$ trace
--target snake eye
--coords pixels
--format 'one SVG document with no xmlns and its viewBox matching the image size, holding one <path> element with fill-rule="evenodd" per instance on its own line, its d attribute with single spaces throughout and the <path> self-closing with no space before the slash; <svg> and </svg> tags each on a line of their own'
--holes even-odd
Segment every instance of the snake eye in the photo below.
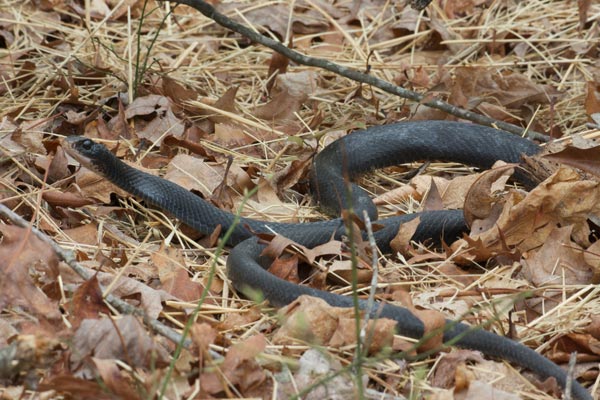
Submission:
<svg viewBox="0 0 600 400">
<path fill-rule="evenodd" d="M 86 139 L 81 142 L 81 147 L 85 150 L 90 150 L 92 148 L 93 144 L 92 140 Z"/>
</svg>

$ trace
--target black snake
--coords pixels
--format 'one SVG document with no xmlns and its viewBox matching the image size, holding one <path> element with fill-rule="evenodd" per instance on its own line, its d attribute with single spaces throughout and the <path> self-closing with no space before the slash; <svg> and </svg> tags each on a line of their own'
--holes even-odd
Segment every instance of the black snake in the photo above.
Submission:
<svg viewBox="0 0 600 400">
<path fill-rule="evenodd" d="M 345 194 L 344 172 L 351 177 L 374 168 L 420 160 L 455 161 L 487 169 L 497 160 L 519 163 L 522 155 L 537 154 L 541 148 L 528 140 L 491 128 L 465 123 L 442 121 L 422 121 L 392 124 L 354 132 L 332 143 L 315 157 L 311 181 L 314 195 L 326 210 L 337 213 L 351 203 L 355 210 L 365 210 L 372 218 L 376 218 L 376 210 L 370 199 L 362 189 L 353 185 L 349 204 Z M 268 222 L 242 218 L 229 239 L 229 245 L 235 245 L 227 259 L 227 273 L 235 287 L 241 290 L 247 287 L 260 291 L 266 299 L 277 306 L 288 304 L 302 294 L 320 297 L 333 306 L 351 307 L 353 299 L 283 281 L 264 270 L 271 261 L 259 255 L 265 246 L 259 244 L 253 233 L 277 233 L 308 247 L 315 246 L 344 235 L 345 229 L 342 219 L 297 224 Z M 81 163 L 128 192 L 168 212 L 199 232 L 210 235 L 219 224 L 224 232 L 234 223 L 234 216 L 213 206 L 201 198 L 173 183 L 133 168 L 119 160 L 104 146 L 82 137 L 68 137 L 65 147 L 67 152 Z M 486 355 L 505 359 L 534 372 L 542 378 L 554 377 L 564 390 L 567 378 L 565 371 L 553 362 L 520 343 L 462 323 L 448 321 L 443 337 L 445 342 L 451 341 L 457 346 L 480 351 Z M 382 228 L 375 233 L 376 243 L 383 253 L 390 250 L 389 244 L 401 224 L 419 216 L 420 222 L 413 237 L 415 241 L 451 242 L 467 230 L 461 210 L 426 212 L 383 219 L 375 221 Z M 424 324 L 407 309 L 388 304 L 374 306 L 373 317 L 379 316 L 397 320 L 397 333 L 419 339 L 424 335 Z M 572 388 L 573 395 L 579 399 L 592 399 L 586 389 L 574 380 Z"/>
</svg>

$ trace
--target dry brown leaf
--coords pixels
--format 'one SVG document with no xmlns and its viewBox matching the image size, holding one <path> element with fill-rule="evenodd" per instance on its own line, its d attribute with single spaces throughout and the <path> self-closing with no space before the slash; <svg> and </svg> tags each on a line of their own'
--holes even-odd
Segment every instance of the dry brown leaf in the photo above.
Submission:
<svg viewBox="0 0 600 400">
<path fill-rule="evenodd" d="M 558 171 L 525 196 L 514 191 L 510 192 L 502 209 L 495 223 L 487 223 L 490 229 L 483 231 L 472 231 L 469 237 L 456 241 L 451 247 L 454 252 L 460 247 L 469 249 L 461 255 L 469 259 L 487 259 L 495 254 L 505 254 L 514 256 L 541 246 L 555 227 L 559 225 L 573 225 L 573 234 L 579 244 L 587 243 L 588 226 L 586 221 L 590 214 L 597 214 L 600 210 L 600 192 L 598 182 L 580 179 L 578 174 L 567 168 L 560 168 Z"/>
<path fill-rule="evenodd" d="M 436 364 L 435 371 L 432 379 L 431 380 L 431 384 L 437 387 L 446 388 L 453 387 L 456 374 L 456 370 L 459 364 L 467 362 L 483 362 L 484 360 L 480 352 L 469 350 L 457 349 L 440 357 Z"/>
<path fill-rule="evenodd" d="M 200 94 L 195 90 L 187 88 L 180 83 L 173 79 L 165 75 L 163 76 L 161 81 L 163 94 L 168 97 L 176 104 L 182 107 L 186 101 L 195 100 Z"/>
<path fill-rule="evenodd" d="M 420 223 L 420 217 L 417 217 L 412 220 L 404 223 L 401 225 L 398 232 L 389 244 L 393 252 L 398 253 L 405 255 L 410 254 L 410 250 L 412 249 L 411 240 L 415 233 Z"/>
<path fill-rule="evenodd" d="M 46 151 L 42 143 L 43 136 L 42 131 L 44 126 L 36 126 L 35 122 L 39 125 L 39 121 L 28 121 L 27 123 L 23 123 L 19 126 L 14 125 L 7 117 L 4 117 L 0 125 L 0 129 L 5 130 L 12 133 L 0 135 L 0 145 L 3 151 L 7 153 L 8 156 L 17 156 L 26 152 L 30 152 L 36 154 L 46 154 Z M 30 126 L 36 127 L 32 130 Z"/>
<path fill-rule="evenodd" d="M 98 245 L 98 225 L 94 222 L 90 223 L 73 228 L 69 229 L 63 229 L 64 234 L 66 235 L 74 241 L 78 243 L 92 245 Z"/>
<path fill-rule="evenodd" d="M 201 367 L 205 365 L 204 361 L 208 354 L 209 346 L 213 344 L 217 338 L 218 333 L 210 324 L 206 323 L 195 323 L 190 330 L 190 336 L 192 340 L 198 349 L 198 363 Z"/>
<path fill-rule="evenodd" d="M 308 264 L 312 264 L 317 257 L 328 255 L 339 255 L 342 251 L 342 242 L 333 240 L 310 249 L 296 243 L 291 240 L 279 235 L 277 235 L 272 239 L 267 247 L 263 250 L 262 254 L 274 259 L 280 257 L 287 248 L 295 248 L 299 249 L 306 260 Z"/>
<path fill-rule="evenodd" d="M 299 341 L 338 348 L 356 344 L 354 308 L 332 307 L 322 299 L 302 295 L 279 312 L 285 320 L 273 338 L 273 344 L 294 344 Z M 391 347 L 395 330 L 396 321 L 383 318 L 375 320 L 369 320 L 368 325 L 363 328 L 367 337 L 372 338 L 368 344 L 369 354 L 376 354 L 384 349 Z"/>
<path fill-rule="evenodd" d="M 276 257 L 269 267 L 268 272 L 279 278 L 296 284 L 300 283 L 300 280 L 298 272 L 298 255 L 295 254 L 289 257 Z"/>
<path fill-rule="evenodd" d="M 591 120 L 593 114 L 600 113 L 600 83 L 592 81 L 588 81 L 586 84 L 587 91 L 585 101 L 585 107 L 586 113 Z"/>
<path fill-rule="evenodd" d="M 307 174 L 312 164 L 312 157 L 308 157 L 304 159 L 295 160 L 283 169 L 273 174 L 272 181 L 276 188 L 279 195 L 281 196 L 287 190 L 298 183 L 299 179 Z"/>
<path fill-rule="evenodd" d="M 247 145 L 255 142 L 255 138 L 248 134 L 240 127 L 236 125 L 232 125 L 231 123 L 217 123 L 215 126 L 215 132 L 211 139 L 216 143 L 222 145 L 227 148 L 229 148 Z"/>
<path fill-rule="evenodd" d="M 103 296 L 96 275 L 79 286 L 73 294 L 70 310 L 70 321 L 73 326 L 73 329 L 77 329 L 82 321 L 88 319 L 99 319 L 101 314 L 110 315 L 110 310 L 104 302 Z"/>
<path fill-rule="evenodd" d="M 543 155 L 543 157 L 552 161 L 571 166 L 592 174 L 600 178 L 600 146 L 584 149 L 571 146 L 567 146 L 565 149 L 557 153 Z"/>
<path fill-rule="evenodd" d="M 331 262 L 327 271 L 327 276 L 332 279 L 333 282 L 338 282 L 341 284 L 347 284 L 355 279 L 358 284 L 368 284 L 372 281 L 373 271 L 359 259 L 358 261 L 358 265 L 355 272 L 352 260 L 334 260 Z"/>
<path fill-rule="evenodd" d="M 419 310 L 414 308 L 410 311 L 423 322 L 425 330 L 424 335 L 425 340 L 419 347 L 419 351 L 428 351 L 436 349 L 441 349 L 443 344 L 443 336 L 446 325 L 446 319 L 441 312 L 433 310 Z"/>
<path fill-rule="evenodd" d="M 121 370 L 115 360 L 92 357 L 91 359 L 98 373 L 102 379 L 102 383 L 106 386 L 111 393 L 123 399 L 140 400 L 144 398 L 139 391 L 139 387 L 137 387 L 135 382 L 132 382 L 130 375 L 128 372 Z"/>
<path fill-rule="evenodd" d="M 464 208 L 465 204 L 465 200 L 470 188 L 478 178 L 480 174 L 470 174 L 468 175 L 455 177 L 446 185 L 445 189 L 442 193 L 443 209 L 457 209 Z"/>
<path fill-rule="evenodd" d="M 68 189 L 76 195 L 82 197 L 86 201 L 98 201 L 105 204 L 109 204 L 111 201 L 110 197 L 111 193 L 114 193 L 121 197 L 128 198 L 129 194 L 112 183 L 108 180 L 104 178 L 84 167 L 82 167 L 75 173 L 75 184 Z"/>
<path fill-rule="evenodd" d="M 423 210 L 426 211 L 440 210 L 443 209 L 443 204 L 440 192 L 434 180 L 432 180 L 431 186 L 423 202 L 422 201 Z"/>
<path fill-rule="evenodd" d="M 272 92 L 273 94 L 270 102 L 255 109 L 253 114 L 258 118 L 269 120 L 283 120 L 292 119 L 295 112 L 297 112 L 304 103 L 317 89 L 317 75 L 311 71 L 300 72 L 281 74 L 277 76 Z"/>
<path fill-rule="evenodd" d="M 503 188 L 507 181 L 514 171 L 514 165 L 501 165 L 503 166 L 495 167 L 480 174 L 469 190 L 465 199 L 464 210 L 465 220 L 470 227 L 476 219 L 484 219 L 490 216 L 493 204 L 498 200 L 494 195 L 494 189 Z"/>
<path fill-rule="evenodd" d="M 138 306 L 147 314 L 149 318 L 157 318 L 159 314 L 163 309 L 162 302 L 169 300 L 176 300 L 175 297 L 162 290 L 152 288 L 141 282 L 135 279 L 121 276 L 116 282 L 114 274 L 104 273 L 98 273 L 97 277 L 102 287 L 112 286 L 111 294 L 121 298 L 126 298 L 134 296 L 139 299 L 140 304 Z M 88 271 L 88 273 L 94 273 L 95 271 Z"/>
<path fill-rule="evenodd" d="M 103 400 L 114 400 L 114 396 L 112 394 L 106 393 L 106 387 L 98 382 L 96 381 L 79 378 L 71 374 L 57 374 L 49 377 L 42 382 L 38 388 L 41 391 L 56 391 L 62 393 L 66 393 L 77 398 Z"/>
<path fill-rule="evenodd" d="M 155 343 L 146 331 L 142 323 L 135 317 L 130 315 L 114 319 L 107 318 L 83 320 L 73 336 L 71 358 L 71 362 L 79 366 L 89 355 L 99 359 L 116 359 L 121 360 L 133 367 L 147 368 L 158 365 L 165 365 L 168 359 L 168 355 L 164 349 Z"/>
<path fill-rule="evenodd" d="M 151 254 L 152 263 L 156 266 L 161 284 L 159 288 L 181 300 L 192 302 L 196 301 L 200 298 L 204 288 L 200 283 L 192 281 L 186 268 L 186 260 L 178 250 L 173 248 L 164 246 L 164 243 L 159 250 Z"/>
<path fill-rule="evenodd" d="M 236 112 L 235 103 L 235 99 L 239 86 L 234 86 L 229 88 L 212 106 L 214 107 L 227 112 L 234 113 Z M 216 123 L 227 123 L 232 119 L 227 116 L 218 114 L 211 113 L 208 117 L 211 122 Z M 206 111 L 203 112 L 206 113 Z"/>
<path fill-rule="evenodd" d="M 2 279 L 0 279 L 0 308 L 4 309 L 23 308 L 40 320 L 45 321 L 60 320 L 61 316 L 56 301 L 51 299 L 41 290 L 36 286 L 35 282 L 42 283 L 54 283 L 58 275 L 58 258 L 50 246 L 36 237 L 32 232 L 27 229 L 9 225 L 0 225 L 0 260 L 3 260 L 0 264 Z"/>
<path fill-rule="evenodd" d="M 589 284 L 593 274 L 591 267 L 585 262 L 583 249 L 571 240 L 572 226 L 567 226 L 558 228 L 552 230 L 538 251 L 524 254 L 522 261 L 524 276 L 536 287 L 563 285 L 584 285 Z"/>
<path fill-rule="evenodd" d="M 215 394 L 224 390 L 224 384 L 229 384 L 237 386 L 241 389 L 242 393 L 264 382 L 266 378 L 266 374 L 261 368 L 255 360 L 256 356 L 265 350 L 266 344 L 265 339 L 263 335 L 256 335 L 232 346 L 227 353 L 223 362 L 220 366 L 220 373 L 213 372 L 202 373 L 200 379 L 201 389 L 211 394 Z M 226 378 L 226 381 L 222 379 L 221 374 Z"/>
<path fill-rule="evenodd" d="M 370 355 L 375 355 L 392 348 L 397 322 L 391 319 L 381 318 L 376 320 L 370 319 L 366 326 L 361 326 L 364 332 L 365 338 L 364 344 L 367 348 Z M 354 315 L 354 310 L 346 308 L 341 310 L 349 311 L 339 317 L 336 331 L 333 334 L 327 345 L 334 348 L 339 348 L 356 345 L 357 341 L 356 334 L 356 321 Z"/>
<path fill-rule="evenodd" d="M 65 207 L 78 208 L 95 203 L 95 200 L 91 198 L 84 198 L 79 194 L 66 192 L 56 191 L 44 191 L 42 194 L 43 199 L 50 205 L 54 207 Z"/>
<path fill-rule="evenodd" d="M 267 7 L 251 7 L 247 9 L 247 3 L 243 2 L 235 1 L 233 2 L 219 2 L 215 7 L 221 12 L 229 14 L 235 20 L 241 23 L 245 24 L 249 23 L 253 26 L 260 27 L 261 30 L 267 29 L 277 34 L 280 39 L 285 38 L 290 22 L 294 33 L 320 33 L 330 27 L 325 17 L 311 8 L 302 7 L 295 9 L 291 16 L 288 4 L 271 4 Z M 328 9 L 335 8 L 325 2 L 322 6 Z M 243 13 L 243 20 L 238 13 L 239 12 Z M 231 13 L 232 10 L 237 12 Z"/>
<path fill-rule="evenodd" d="M 206 197 L 212 195 L 215 189 L 220 185 L 223 180 L 225 170 L 223 166 L 219 165 L 209 165 L 201 159 L 185 154 L 178 154 L 170 161 L 165 174 L 163 178 L 179 185 L 188 190 L 195 190 L 200 192 Z"/>
<path fill-rule="evenodd" d="M 507 110 L 520 109 L 523 105 L 545 104 L 550 103 L 550 98 L 559 96 L 554 88 L 548 85 L 535 84 L 530 78 L 515 72 L 504 75 L 498 74 L 494 69 L 479 67 L 461 67 L 454 70 L 454 75 L 445 77 L 444 83 L 451 91 L 449 101 L 453 104 L 469 109 L 479 109 L 491 116 L 501 120 L 514 119 Z"/>
<path fill-rule="evenodd" d="M 184 124 L 173 112 L 170 101 L 167 97 L 156 95 L 149 95 L 136 98 L 125 110 L 125 117 L 128 119 L 138 116 L 142 116 L 146 118 L 152 117 L 149 122 L 138 121 L 138 127 L 137 132 L 139 137 L 147 139 L 155 145 L 160 145 L 166 134 L 179 137 L 184 133 Z"/>
<path fill-rule="evenodd" d="M 229 313 L 225 313 L 223 320 L 215 327 L 220 331 L 234 330 L 241 329 L 262 318 L 261 310 L 262 312 L 261 306 L 255 306 L 243 309 L 243 312 Z"/>
<path fill-rule="evenodd" d="M 300 296 L 296 300 L 280 310 L 279 313 L 283 318 L 284 321 L 272 339 L 274 344 L 290 344 L 298 340 L 319 345 L 326 345 L 329 341 L 337 328 L 338 322 L 338 317 L 329 305 L 324 300 L 307 296 Z"/>
<path fill-rule="evenodd" d="M 591 321 L 585 330 L 595 338 L 595 339 L 600 341 L 600 315 L 590 315 Z"/>
<path fill-rule="evenodd" d="M 417 190 L 414 186 L 410 185 L 403 185 L 396 188 L 387 191 L 373 198 L 374 205 L 398 204 L 408 200 L 409 199 L 413 199 L 417 201 L 421 201 L 423 194 Z"/>
<path fill-rule="evenodd" d="M 267 73 L 268 81 L 266 87 L 267 92 L 270 96 L 273 85 L 276 83 L 275 82 L 276 77 L 281 74 L 285 74 L 290 60 L 283 55 L 277 52 L 273 52 L 269 64 L 269 68 Z M 293 38 L 291 38 L 288 47 L 293 48 Z"/>
</svg>

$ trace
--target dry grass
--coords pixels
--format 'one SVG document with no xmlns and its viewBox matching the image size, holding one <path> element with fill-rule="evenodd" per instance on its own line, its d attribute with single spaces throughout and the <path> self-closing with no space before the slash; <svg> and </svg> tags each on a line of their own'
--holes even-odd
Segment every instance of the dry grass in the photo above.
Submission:
<svg viewBox="0 0 600 400">
<path fill-rule="evenodd" d="M 257 140 L 251 143 L 229 144 L 205 135 L 200 142 L 220 160 L 231 155 L 235 166 L 254 166 L 267 181 L 319 143 L 344 132 L 415 115 L 430 119 L 440 115 L 377 90 L 363 87 L 361 96 L 355 96 L 357 84 L 334 74 L 295 64 L 288 71 L 314 71 L 318 76 L 318 89 L 286 120 L 256 118 L 256 107 L 268 101 L 266 90 L 271 51 L 229 33 L 187 7 L 179 7 L 160 25 L 173 4 L 148 2 L 147 9 L 154 11 L 143 20 L 139 49 L 137 32 L 143 1 L 111 2 L 108 14 L 103 14 L 104 2 L 91 2 L 95 8 L 81 14 L 83 4 L 56 0 L 40 3 L 6 1 L 0 11 L 0 29 L 5 45 L 0 51 L 0 108 L 3 117 L 0 134 L 2 201 L 51 235 L 60 245 L 89 255 L 89 267 L 132 276 L 150 285 L 156 277 L 154 254 L 164 246 L 177 246 L 180 266 L 188 270 L 193 282 L 205 282 L 215 248 L 196 242 L 197 237 L 163 214 L 132 201 L 118 203 L 127 210 L 112 215 L 107 207 L 91 208 L 92 215 L 84 215 L 85 207 L 58 214 L 41 199 L 42 190 L 65 190 L 65 180 L 58 178 L 50 188 L 41 184 L 51 146 L 43 147 L 40 142 L 71 133 L 94 135 L 98 131 L 97 114 L 111 119 L 119 113 L 115 102 L 106 100 L 119 96 L 131 103 L 135 92 L 142 95 L 155 92 L 152 86 L 166 76 L 198 92 L 199 101 L 187 101 L 177 115 L 187 125 L 208 129 L 207 116 L 223 118 Z M 293 18 L 306 25 L 329 26 L 328 30 L 294 34 L 294 43 L 303 52 L 363 71 L 368 64 L 372 75 L 422 91 L 426 89 L 444 99 L 457 87 L 466 83 L 460 67 L 469 67 L 471 76 L 505 77 L 517 73 L 537 87 L 547 85 L 556 93 L 552 101 L 521 98 L 519 107 L 495 104 L 508 121 L 547 132 L 551 129 L 567 136 L 588 133 L 585 99 L 588 81 L 600 82 L 598 55 L 600 5 L 592 4 L 582 26 L 576 1 L 488 1 L 432 2 L 426 14 L 414 14 L 415 19 L 398 25 L 393 2 L 373 1 L 349 24 L 343 21 L 354 1 L 341 1 L 332 9 L 324 1 L 297 2 Z M 415 305 L 442 311 L 448 318 L 460 317 L 473 307 L 480 309 L 469 318 L 476 324 L 499 315 L 504 322 L 492 324 L 498 334 L 507 333 L 506 310 L 518 294 L 534 288 L 517 274 L 518 264 L 474 271 L 475 279 L 466 285 L 437 271 L 448 260 L 420 263 L 388 257 L 381 273 L 403 278 L 399 283 L 382 283 L 382 287 L 409 287 Z M 525 311 L 516 316 L 519 338 L 539 351 L 551 350 L 555 338 L 587 326 L 600 308 L 596 288 L 558 287 L 564 294 L 559 306 L 527 324 Z M 202 309 L 197 320 L 214 324 L 237 313 L 245 324 L 219 330 L 222 341 L 211 348 L 224 354 L 230 346 L 277 324 L 267 308 L 258 319 L 247 316 L 257 311 L 253 302 L 239 298 L 226 280 L 223 255 L 217 262 L 216 295 Z M 396 396 L 407 395 L 405 387 L 442 396 L 442 389 L 431 387 L 426 377 L 436 358 L 407 366 L 388 360 L 375 361 L 364 370 L 371 378 L 369 387 Z M 284 193 L 284 202 L 272 201 L 268 190 L 251 199 L 243 215 L 255 218 L 292 221 L 322 218 L 303 196 L 301 184 Z M 291 2 L 259 0 L 242 3 L 229 14 L 263 32 L 264 24 L 288 39 Z M 287 346 L 268 344 L 261 363 L 266 366 L 298 363 L 284 357 L 299 354 L 310 345 Z M 175 329 L 183 328 L 184 314 L 195 308 L 195 302 L 169 300 L 160 318 Z M 384 192 L 403 178 L 392 169 L 390 175 L 372 174 L 363 183 L 374 193 Z M 96 231 L 87 243 L 75 240 L 72 229 L 79 221 L 95 221 Z M 238 85 L 235 110 L 224 111 L 213 105 L 228 89 Z M 164 165 L 172 154 L 158 146 L 145 158 L 150 165 Z M 134 88 L 137 73 L 136 55 L 141 49 L 142 59 L 149 53 L 149 69 L 139 76 L 143 82 Z M 469 172 L 465 168 L 432 163 L 425 173 Z M 345 366 L 354 355 L 352 348 L 327 350 Z M 27 153 L 8 148 L 6 138 L 16 135 Z M 65 123 L 71 112 L 91 117 L 83 123 Z M 419 211 L 419 202 L 399 205 L 404 212 Z M 133 131 L 147 122 L 132 118 L 127 122 Z M 469 104 L 498 101 L 468 97 Z M 240 192 L 232 198 L 235 206 L 242 199 Z M 290 141 L 289 136 L 302 138 L 301 145 Z M 480 288 L 497 289 L 499 294 L 487 293 Z M 140 145 L 134 134 L 133 147 Z"/>
</svg>

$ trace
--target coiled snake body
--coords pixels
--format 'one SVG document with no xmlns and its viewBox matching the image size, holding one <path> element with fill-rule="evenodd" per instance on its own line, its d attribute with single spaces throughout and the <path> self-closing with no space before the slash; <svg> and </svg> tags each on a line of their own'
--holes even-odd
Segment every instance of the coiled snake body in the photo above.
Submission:
<svg viewBox="0 0 600 400">
<path fill-rule="evenodd" d="M 351 177 L 374 168 L 420 160 L 456 161 L 488 169 L 496 160 L 519 162 L 523 154 L 530 155 L 538 153 L 540 148 L 530 141 L 490 128 L 471 124 L 445 121 L 422 121 L 392 124 L 354 132 L 334 142 L 317 155 L 314 162 L 311 183 L 315 196 L 327 211 L 338 212 L 351 203 L 355 210 L 365 210 L 372 218 L 376 218 L 376 210 L 366 193 L 357 186 L 353 186 L 351 199 L 347 201 L 343 176 L 346 171 Z M 319 297 L 334 306 L 349 307 L 353 305 L 351 298 L 293 284 L 275 277 L 265 270 L 271 260 L 260 256 L 263 247 L 254 237 L 253 233 L 277 233 L 308 247 L 324 243 L 333 237 L 340 238 L 345 232 L 343 221 L 339 219 L 300 224 L 275 223 L 242 218 L 228 241 L 233 246 L 227 261 L 227 274 L 236 288 L 243 290 L 247 287 L 260 291 L 272 304 L 279 306 L 287 304 L 303 294 Z M 118 159 L 102 145 L 81 137 L 68 137 L 66 144 L 67 152 L 87 167 L 95 171 L 126 191 L 163 209 L 200 233 L 209 234 L 220 224 L 224 232 L 234 223 L 234 216 L 215 207 L 192 193 L 173 183 L 130 167 Z M 504 359 L 531 370 L 542 378 L 554 377 L 564 390 L 567 378 L 565 371 L 545 357 L 517 342 L 459 322 L 448 321 L 443 337 L 444 342 L 452 341 L 456 346 L 480 351 L 486 355 Z M 439 243 L 443 238 L 449 243 L 467 230 L 461 210 L 428 212 L 393 217 L 376 221 L 382 228 L 375 233 L 376 242 L 381 251 L 388 252 L 390 242 L 401 224 L 420 216 L 420 222 L 412 239 L 416 241 L 432 240 Z M 397 320 L 397 333 L 418 339 L 424 335 L 424 324 L 406 308 L 385 304 L 373 307 L 373 317 L 380 316 Z M 586 389 L 574 380 L 571 393 L 578 399 L 592 399 Z"/>
</svg>

